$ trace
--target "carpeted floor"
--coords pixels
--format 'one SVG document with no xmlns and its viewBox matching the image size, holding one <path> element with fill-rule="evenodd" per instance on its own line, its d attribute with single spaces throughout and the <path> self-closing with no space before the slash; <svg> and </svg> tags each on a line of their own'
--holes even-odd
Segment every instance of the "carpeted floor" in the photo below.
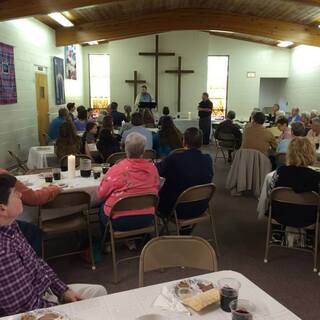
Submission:
<svg viewBox="0 0 320 320">
<path fill-rule="evenodd" d="M 243 274 L 276 299 L 304 320 L 319 320 L 320 300 L 320 277 L 313 270 L 312 256 L 310 254 L 276 248 L 271 250 L 270 258 L 268 264 L 263 263 L 266 229 L 266 222 L 257 220 L 256 206 L 258 201 L 251 197 L 231 197 L 229 193 L 225 188 L 225 182 L 229 167 L 220 159 L 216 162 L 214 181 L 217 187 L 217 191 L 214 200 L 215 217 L 220 248 L 219 270 L 234 270 Z M 138 260 L 133 260 L 119 265 L 120 283 L 116 285 L 112 284 L 112 268 L 110 255 L 104 255 L 102 263 L 97 266 L 97 270 L 93 271 L 78 257 L 62 258 L 48 261 L 63 280 L 67 283 L 82 282 L 104 284 L 110 293 L 131 289 L 138 286 Z M 179 270 L 168 271 L 164 273 L 156 272 L 146 276 L 147 285 L 199 274 L 194 270 Z M 209 226 L 199 226 L 194 231 L 194 235 L 209 236 Z M 120 255 L 127 254 L 126 248 L 119 248 Z M 205 151 L 210 153 L 210 147 Z"/>
</svg>

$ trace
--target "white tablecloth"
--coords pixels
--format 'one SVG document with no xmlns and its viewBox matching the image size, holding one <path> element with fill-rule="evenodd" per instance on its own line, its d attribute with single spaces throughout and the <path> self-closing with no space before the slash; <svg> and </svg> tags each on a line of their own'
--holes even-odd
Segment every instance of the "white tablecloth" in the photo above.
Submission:
<svg viewBox="0 0 320 320">
<path fill-rule="evenodd" d="M 69 179 L 67 176 L 67 172 L 61 172 L 62 179 L 58 181 L 54 181 L 54 183 L 60 184 L 62 183 L 67 185 L 62 192 L 79 191 L 84 191 L 90 194 L 91 198 L 91 206 L 94 207 L 98 206 L 101 202 L 96 195 L 96 190 L 100 183 L 100 179 L 94 179 L 92 174 L 90 178 L 84 178 L 80 176 L 80 172 L 77 170 L 75 179 Z M 29 187 L 35 190 L 39 189 L 45 185 L 45 181 L 42 175 L 38 174 L 32 175 L 17 176 L 17 178 Z M 24 206 L 24 210 L 21 216 L 19 216 L 19 220 L 27 221 L 28 222 L 37 223 L 38 213 L 37 207 L 32 207 Z M 63 213 L 59 212 L 51 218 L 57 217 L 63 215 Z"/>
<path fill-rule="evenodd" d="M 160 293 L 163 286 L 170 283 L 166 283 L 147 287 L 126 291 L 97 298 L 59 306 L 51 309 L 59 311 L 69 316 L 70 319 L 77 320 L 133 320 L 140 316 L 147 314 L 162 314 L 168 319 L 174 320 L 185 319 L 218 320 L 231 320 L 231 314 L 223 311 L 217 306 L 208 307 L 205 311 L 200 314 L 192 311 L 192 316 L 175 314 L 163 311 L 152 306 L 154 301 Z M 238 279 L 241 284 L 239 298 L 248 299 L 256 305 L 257 313 L 254 317 L 254 320 L 300 320 L 297 316 L 282 305 L 241 274 L 233 271 L 219 271 L 221 272 L 212 273 L 196 277 L 209 280 L 215 283 L 222 278 L 230 277 Z M 3 318 L 9 320 L 15 320 L 20 319 L 18 316 Z"/>
<path fill-rule="evenodd" d="M 39 146 L 35 147 L 31 147 L 29 151 L 27 163 L 27 167 L 30 169 L 40 169 L 48 167 L 48 158 L 56 159 L 56 156 L 54 150 L 54 146 L 46 146 L 40 147 L 42 146 Z"/>
</svg>

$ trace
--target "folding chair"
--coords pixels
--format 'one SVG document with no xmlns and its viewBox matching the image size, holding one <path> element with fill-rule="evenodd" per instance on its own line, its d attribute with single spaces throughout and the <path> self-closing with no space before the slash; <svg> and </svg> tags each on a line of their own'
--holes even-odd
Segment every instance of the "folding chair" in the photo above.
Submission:
<svg viewBox="0 0 320 320">
<path fill-rule="evenodd" d="M 124 152 L 117 152 L 112 154 L 107 158 L 106 162 L 110 164 L 110 166 L 111 166 L 124 159 L 126 159 L 126 153 Z"/>
<path fill-rule="evenodd" d="M 177 148 L 179 149 L 175 149 L 171 151 L 169 155 L 177 154 L 185 152 L 187 149 L 185 148 Z"/>
<path fill-rule="evenodd" d="M 232 154 L 236 149 L 236 144 L 237 142 L 234 135 L 231 133 L 226 133 L 220 132 L 219 135 L 218 139 L 216 139 L 216 144 L 217 150 L 214 162 L 219 158 L 223 158 L 225 162 L 226 163 L 227 163 L 227 159 L 225 153 L 224 154 L 224 149 L 229 152 L 230 150 Z M 220 157 L 218 156 L 221 151 L 222 157 Z"/>
<path fill-rule="evenodd" d="M 11 157 L 15 162 L 18 168 L 19 168 L 23 171 L 23 175 L 24 174 L 29 170 L 26 164 L 26 161 L 21 160 L 15 152 L 8 150 L 8 152 Z"/>
</svg>

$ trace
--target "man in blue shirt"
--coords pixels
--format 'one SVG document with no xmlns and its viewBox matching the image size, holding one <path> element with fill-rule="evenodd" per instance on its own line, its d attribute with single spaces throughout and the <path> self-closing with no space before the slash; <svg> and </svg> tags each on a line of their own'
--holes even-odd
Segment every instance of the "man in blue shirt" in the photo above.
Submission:
<svg viewBox="0 0 320 320">
<path fill-rule="evenodd" d="M 52 140 L 56 140 L 58 136 L 59 132 L 60 125 L 65 122 L 68 115 L 68 110 L 65 108 L 60 108 L 59 110 L 58 117 L 53 120 L 52 121 L 49 126 L 48 131 L 48 135 Z"/>
<path fill-rule="evenodd" d="M 117 111 L 118 105 L 118 103 L 116 102 L 112 102 L 110 106 L 111 110 L 111 115 L 113 119 L 113 123 L 115 127 L 121 127 L 122 125 L 122 121 L 126 121 L 126 117 L 125 114 Z"/>
<path fill-rule="evenodd" d="M 137 107 L 139 107 L 140 102 L 149 102 L 149 104 L 153 100 L 151 95 L 147 92 L 147 87 L 146 85 L 142 85 L 141 88 L 141 93 L 138 94 L 136 98 L 135 105 Z"/>
</svg>

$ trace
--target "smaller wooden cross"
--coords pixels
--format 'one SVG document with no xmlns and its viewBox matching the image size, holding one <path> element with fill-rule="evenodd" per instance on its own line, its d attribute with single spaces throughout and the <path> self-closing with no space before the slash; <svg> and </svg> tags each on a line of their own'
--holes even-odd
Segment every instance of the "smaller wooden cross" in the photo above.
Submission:
<svg viewBox="0 0 320 320">
<path fill-rule="evenodd" d="M 181 66 L 182 65 L 181 60 L 182 60 L 181 56 L 179 56 L 178 61 L 178 69 L 176 70 L 165 70 L 166 73 L 174 73 L 178 75 L 178 110 L 176 111 L 180 112 L 181 110 L 181 78 L 182 74 L 193 73 L 194 73 L 194 70 L 183 70 Z"/>
<path fill-rule="evenodd" d="M 135 104 L 135 100 L 137 96 L 138 86 L 138 84 L 146 83 L 146 80 L 138 80 L 138 72 L 136 71 L 134 71 L 134 79 L 132 80 L 125 80 L 125 82 L 130 84 L 134 84 L 134 102 Z"/>
</svg>

